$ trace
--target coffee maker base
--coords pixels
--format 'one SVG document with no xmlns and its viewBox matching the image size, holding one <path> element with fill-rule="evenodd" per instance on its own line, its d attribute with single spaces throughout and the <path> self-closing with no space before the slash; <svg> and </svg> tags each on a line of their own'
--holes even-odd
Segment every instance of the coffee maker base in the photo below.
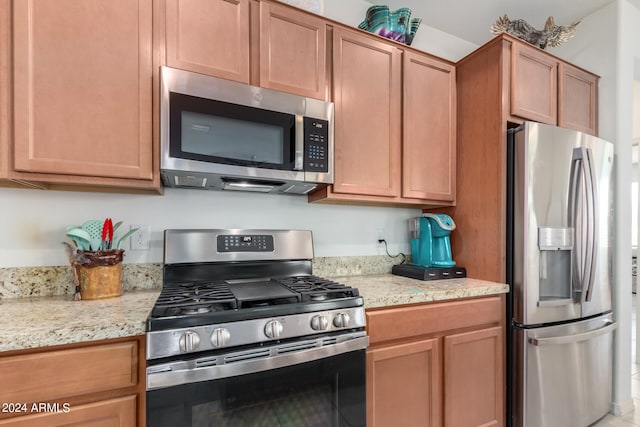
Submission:
<svg viewBox="0 0 640 427">
<path fill-rule="evenodd" d="M 392 266 L 392 274 L 420 280 L 438 280 L 458 278 L 462 278 L 466 277 L 466 269 L 463 267 L 439 268 L 433 267 L 426 267 L 414 264 L 401 264 Z"/>
</svg>

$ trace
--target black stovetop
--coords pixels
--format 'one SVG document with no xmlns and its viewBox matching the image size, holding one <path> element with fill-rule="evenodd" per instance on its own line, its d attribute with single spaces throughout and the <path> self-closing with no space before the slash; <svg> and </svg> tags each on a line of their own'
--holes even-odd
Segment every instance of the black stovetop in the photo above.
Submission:
<svg viewBox="0 0 640 427">
<path fill-rule="evenodd" d="M 232 280 L 175 282 L 169 285 L 165 284 L 148 320 L 148 330 L 161 330 L 267 317 L 360 306 L 364 304 L 357 289 L 338 283 L 311 275 L 295 275 L 262 279 L 240 279 Z"/>
</svg>

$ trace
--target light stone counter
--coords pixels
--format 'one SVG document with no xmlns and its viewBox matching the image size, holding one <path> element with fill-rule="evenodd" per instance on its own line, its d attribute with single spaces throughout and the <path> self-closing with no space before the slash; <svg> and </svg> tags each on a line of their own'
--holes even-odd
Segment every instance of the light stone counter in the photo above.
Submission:
<svg viewBox="0 0 640 427">
<path fill-rule="evenodd" d="M 139 335 L 146 332 L 145 322 L 160 291 L 156 289 L 126 292 L 120 297 L 98 300 L 73 302 L 70 295 L 26 298 L 12 298 L 0 300 L 0 352 Z M 431 281 L 422 281 L 389 274 L 331 277 L 336 281 L 357 288 L 364 299 L 366 308 L 371 308 L 492 295 L 508 292 L 508 285 L 468 278 Z"/>
<path fill-rule="evenodd" d="M 146 320 L 159 294 L 159 290 L 146 290 L 144 291 L 126 292 L 119 297 L 97 300 L 72 301 L 70 295 L 62 296 L 19 298 L 0 300 L 0 352 L 98 340 L 146 334 Z"/>
<path fill-rule="evenodd" d="M 332 280 L 357 288 L 364 299 L 365 309 L 428 302 L 449 300 L 461 298 L 487 296 L 509 292 L 509 285 L 470 278 L 423 281 L 390 274 L 331 277 Z"/>
</svg>

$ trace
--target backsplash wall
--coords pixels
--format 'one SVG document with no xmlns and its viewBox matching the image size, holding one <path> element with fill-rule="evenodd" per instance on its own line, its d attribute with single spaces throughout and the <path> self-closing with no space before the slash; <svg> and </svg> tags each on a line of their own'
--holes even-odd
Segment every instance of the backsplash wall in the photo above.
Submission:
<svg viewBox="0 0 640 427">
<path fill-rule="evenodd" d="M 127 241 L 124 263 L 162 263 L 163 230 L 170 228 L 260 228 L 307 229 L 313 232 L 315 257 L 320 257 L 385 255 L 384 248 L 376 248 L 377 229 L 383 229 L 389 246 L 389 252 L 409 252 L 408 218 L 421 215 L 420 209 L 308 204 L 306 196 L 294 196 L 193 190 L 167 188 L 163 196 L 102 193 L 71 192 L 27 189 L 0 188 L 0 221 L 3 231 L 0 241 L 0 267 L 51 266 L 68 264 L 61 242 L 67 225 L 81 225 L 85 220 L 110 218 L 124 221 L 123 228 L 133 224 L 145 224 L 151 227 L 150 251 L 130 251 Z"/>
</svg>

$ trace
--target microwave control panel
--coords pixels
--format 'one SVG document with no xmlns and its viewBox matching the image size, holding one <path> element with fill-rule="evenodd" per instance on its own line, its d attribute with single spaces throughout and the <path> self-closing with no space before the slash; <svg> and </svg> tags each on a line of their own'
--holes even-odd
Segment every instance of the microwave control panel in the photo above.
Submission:
<svg viewBox="0 0 640 427">
<path fill-rule="evenodd" d="M 304 170 L 311 172 L 328 172 L 329 161 L 328 158 L 328 145 L 329 123 L 325 120 L 304 117 Z"/>
</svg>

